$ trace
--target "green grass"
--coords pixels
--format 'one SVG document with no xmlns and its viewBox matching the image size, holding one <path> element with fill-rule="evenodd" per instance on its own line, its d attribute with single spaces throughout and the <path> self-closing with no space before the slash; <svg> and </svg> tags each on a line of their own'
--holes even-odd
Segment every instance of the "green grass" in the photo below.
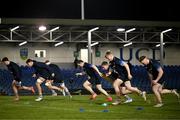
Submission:
<svg viewBox="0 0 180 120">
<path fill-rule="evenodd" d="M 88 100 L 88 96 L 80 96 L 76 95 L 75 97 L 74 95 L 72 100 L 69 100 L 68 97 L 59 96 L 55 97 L 49 96 L 45 96 L 43 101 L 39 102 L 34 102 L 35 96 L 21 96 L 21 100 L 17 102 L 13 101 L 13 97 L 11 96 L 0 96 L 0 119 L 98 119 L 96 120 L 103 119 L 112 119 L 110 120 L 119 119 L 180 119 L 180 103 L 178 102 L 176 97 L 172 95 L 164 95 L 163 97 L 164 103 L 165 105 L 161 108 L 155 108 L 153 107 L 154 103 L 154 96 L 152 95 L 148 95 L 148 102 L 144 102 L 141 97 L 140 97 L 136 95 L 129 95 L 135 100 L 131 103 L 127 104 L 123 104 L 116 106 L 109 105 L 106 107 L 101 106 L 101 104 L 105 102 L 105 97 L 100 95 L 98 96 L 96 100 L 92 102 Z M 144 108 L 141 110 L 137 110 L 138 106 Z M 108 110 L 108 112 L 103 112 L 103 110 Z M 82 109 L 85 111 L 80 111 L 80 109 Z"/>
</svg>

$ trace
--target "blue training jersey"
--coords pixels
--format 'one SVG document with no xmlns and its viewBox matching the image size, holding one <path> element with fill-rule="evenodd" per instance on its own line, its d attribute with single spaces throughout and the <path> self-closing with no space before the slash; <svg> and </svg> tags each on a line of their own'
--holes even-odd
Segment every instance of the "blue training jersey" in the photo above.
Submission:
<svg viewBox="0 0 180 120">
<path fill-rule="evenodd" d="M 162 67 L 158 61 L 150 59 L 150 60 L 149 64 L 145 66 L 149 74 L 150 73 L 152 76 L 153 74 L 153 79 L 156 79 L 157 75 L 158 77 L 159 71 L 158 71 L 161 67 L 162 69 Z"/>
<path fill-rule="evenodd" d="M 97 76 L 99 74 L 93 69 L 92 65 L 93 67 L 93 65 L 85 62 L 83 68 L 87 75 L 91 77 Z"/>
<path fill-rule="evenodd" d="M 110 68 L 114 70 L 121 76 L 122 75 L 123 77 L 126 73 L 127 74 L 126 68 L 124 66 L 125 62 L 120 59 L 116 57 L 113 57 L 115 58 L 111 61 L 110 62 Z"/>
</svg>

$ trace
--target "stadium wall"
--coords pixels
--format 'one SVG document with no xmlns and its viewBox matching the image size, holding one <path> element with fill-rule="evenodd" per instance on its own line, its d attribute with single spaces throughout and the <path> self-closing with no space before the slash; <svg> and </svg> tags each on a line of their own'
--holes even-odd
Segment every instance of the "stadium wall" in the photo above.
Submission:
<svg viewBox="0 0 180 120">
<path fill-rule="evenodd" d="M 6 56 L 11 60 L 16 62 L 22 65 L 25 65 L 25 61 L 24 58 L 20 57 L 20 50 L 24 48 L 28 48 L 28 56 L 26 57 L 31 58 L 40 61 L 44 61 L 48 59 L 49 60 L 56 63 L 70 63 L 72 64 L 75 58 L 74 57 L 74 52 L 78 50 L 76 45 L 74 44 L 66 44 L 66 43 L 61 46 L 55 47 L 51 44 L 45 43 L 28 44 L 24 46 L 19 47 L 18 44 L 4 43 L 0 43 L 0 58 Z M 159 58 L 160 51 L 156 48 L 147 46 L 146 45 L 142 46 L 135 46 L 124 48 L 120 45 L 112 44 L 104 44 L 97 48 L 93 47 L 93 63 L 96 64 L 100 64 L 104 59 L 105 61 L 104 55 L 107 50 L 111 50 L 115 55 L 115 56 L 120 57 L 125 60 L 129 60 L 134 64 L 138 65 L 140 63 L 136 60 L 138 56 L 145 55 L 151 58 L 154 58 L 158 60 Z M 177 45 L 171 45 L 173 46 L 168 45 L 170 46 L 165 46 L 164 61 L 165 65 L 180 65 L 180 47 Z M 46 50 L 46 57 L 44 58 L 36 58 L 34 52 L 36 50 Z M 95 52 L 100 51 L 100 57 L 96 57 L 96 56 Z"/>
</svg>

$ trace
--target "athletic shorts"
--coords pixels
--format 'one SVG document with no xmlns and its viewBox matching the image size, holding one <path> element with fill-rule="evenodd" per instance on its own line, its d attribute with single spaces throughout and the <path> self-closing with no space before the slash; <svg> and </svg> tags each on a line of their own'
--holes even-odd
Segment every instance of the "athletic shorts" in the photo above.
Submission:
<svg viewBox="0 0 180 120">
<path fill-rule="evenodd" d="M 18 87 L 21 87 L 22 85 L 21 81 L 15 81 L 15 85 Z"/>
<path fill-rule="evenodd" d="M 54 75 L 56 76 L 52 79 L 55 80 L 52 82 L 57 83 L 64 83 L 63 78 L 59 75 Z"/>
<path fill-rule="evenodd" d="M 161 78 L 157 83 L 161 84 L 162 85 L 163 85 L 165 81 Z"/>
<path fill-rule="evenodd" d="M 92 84 L 98 85 L 96 84 L 101 84 L 101 82 L 102 78 L 98 75 L 96 74 L 93 76 L 89 76 L 88 78 L 90 79 L 88 81 Z"/>
<path fill-rule="evenodd" d="M 17 81 L 18 82 L 22 81 L 20 80 L 22 79 L 16 76 L 13 76 L 13 80 Z"/>
<path fill-rule="evenodd" d="M 107 77 L 109 78 L 113 81 L 114 81 L 119 78 L 119 77 L 118 73 L 113 72 Z"/>
<path fill-rule="evenodd" d="M 123 82 L 130 81 L 127 74 L 121 74 L 123 75 L 119 75 L 119 80 L 120 78 Z"/>
<path fill-rule="evenodd" d="M 160 85 L 164 84 L 165 80 L 164 81 L 164 76 L 160 77 L 162 78 L 156 83 L 162 84 Z M 153 75 L 153 79 L 154 81 L 157 77 L 157 75 Z"/>
<path fill-rule="evenodd" d="M 46 80 L 50 80 L 51 79 L 51 75 L 48 73 L 42 73 L 37 76 L 44 78 Z"/>
</svg>

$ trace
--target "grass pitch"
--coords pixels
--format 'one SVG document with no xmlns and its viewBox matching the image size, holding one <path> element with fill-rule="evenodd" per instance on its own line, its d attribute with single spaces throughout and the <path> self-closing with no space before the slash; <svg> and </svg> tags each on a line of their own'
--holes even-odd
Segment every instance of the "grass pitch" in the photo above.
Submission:
<svg viewBox="0 0 180 120">
<path fill-rule="evenodd" d="M 144 102 L 142 98 L 140 96 L 134 95 L 130 95 L 133 99 L 132 103 L 125 104 L 121 104 L 116 106 L 111 105 L 111 103 L 106 102 L 109 105 L 106 107 L 102 106 L 102 104 L 105 103 L 105 96 L 99 95 L 95 101 L 92 101 L 88 100 L 89 96 L 85 95 L 75 95 L 71 100 L 67 97 L 59 96 L 55 97 L 49 96 L 45 96 L 43 101 L 39 102 L 35 102 L 34 99 L 37 97 L 33 96 L 21 96 L 21 100 L 17 102 L 13 101 L 13 97 L 11 96 L 0 96 L 0 119 L 55 119 L 59 119 L 57 120 L 64 119 L 92 119 L 96 120 L 105 119 L 112 119 L 110 120 L 119 119 L 174 119 L 180 119 L 180 104 L 175 96 L 171 95 L 163 95 L 164 105 L 163 107 L 159 108 L 155 108 L 153 107 L 154 103 L 154 96 L 150 94 L 149 93 L 147 102 Z M 112 97 L 115 98 L 115 96 Z"/>
</svg>

